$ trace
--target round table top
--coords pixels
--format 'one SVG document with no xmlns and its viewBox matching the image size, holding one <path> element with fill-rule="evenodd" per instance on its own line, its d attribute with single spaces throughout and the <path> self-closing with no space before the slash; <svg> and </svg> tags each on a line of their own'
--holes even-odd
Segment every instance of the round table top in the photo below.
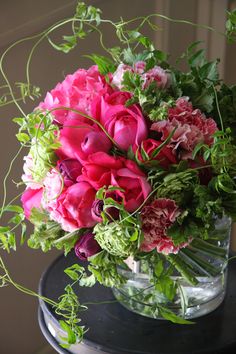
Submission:
<svg viewBox="0 0 236 354">
<path fill-rule="evenodd" d="M 80 303 L 91 302 L 101 302 L 112 301 L 108 303 L 90 305 L 87 311 L 79 313 L 79 317 L 82 319 L 81 324 L 89 328 L 85 335 L 83 343 L 81 345 L 85 348 L 94 348 L 94 352 L 98 353 L 127 354 L 201 354 L 207 354 L 236 353 L 236 268 L 234 259 L 229 265 L 227 293 L 225 300 L 216 310 L 209 314 L 194 320 L 195 325 L 178 325 L 166 321 L 147 318 L 131 312 L 124 308 L 120 303 L 115 301 L 111 289 L 98 285 L 90 288 L 80 287 L 76 284 L 74 289 L 79 298 Z M 42 277 L 39 288 L 39 293 L 54 300 L 64 293 L 64 288 L 70 281 L 69 277 L 64 273 L 64 269 L 75 263 L 78 263 L 78 259 L 71 253 L 67 257 L 61 256 L 55 260 Z M 45 325 L 41 311 L 39 311 L 39 318 L 41 329 L 48 340 L 59 353 L 70 353 L 70 350 L 66 351 L 56 344 Z M 53 319 L 57 323 L 58 318 L 50 307 L 41 301 L 41 310 L 45 313 L 47 312 Z M 81 350 L 80 353 L 86 353 Z"/>
</svg>

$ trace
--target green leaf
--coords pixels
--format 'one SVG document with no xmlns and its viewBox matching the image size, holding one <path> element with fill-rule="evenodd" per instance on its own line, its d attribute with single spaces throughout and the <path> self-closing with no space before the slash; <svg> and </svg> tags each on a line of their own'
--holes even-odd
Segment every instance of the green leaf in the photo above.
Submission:
<svg viewBox="0 0 236 354">
<path fill-rule="evenodd" d="M 92 274 L 88 276 L 83 276 L 80 280 L 79 282 L 80 286 L 91 287 L 94 285 L 95 285 L 96 281 L 96 279 L 94 275 L 95 274 Z"/>
<path fill-rule="evenodd" d="M 135 229 L 131 237 L 130 238 L 131 243 L 132 242 L 137 241 L 139 234 L 138 229 Z"/>
<path fill-rule="evenodd" d="M 162 274 L 164 269 L 163 262 L 162 260 L 159 260 L 156 265 L 154 271 L 156 276 L 158 277 Z"/>
<path fill-rule="evenodd" d="M 190 66 L 193 67 L 198 67 L 203 65 L 205 61 L 205 50 L 203 49 L 201 49 L 199 50 L 191 56 L 188 60 Z"/>
<path fill-rule="evenodd" d="M 109 73 L 113 73 L 115 70 L 115 66 L 113 62 L 109 59 L 103 56 L 98 55 L 94 54 L 90 55 L 85 55 L 85 57 L 87 57 L 94 61 L 97 64 L 99 72 L 103 75 L 105 75 Z"/>
<path fill-rule="evenodd" d="M 74 332 L 73 332 L 71 328 L 64 320 L 60 320 L 59 323 L 61 327 L 65 332 L 66 330 L 67 336 L 67 340 L 69 344 L 75 344 L 76 342 L 76 336 Z"/>
<path fill-rule="evenodd" d="M 69 267 L 64 270 L 65 274 L 67 274 L 72 280 L 77 281 L 84 273 L 85 272 L 84 267 L 83 267 L 78 264 L 73 264 L 73 265 Z"/>
<path fill-rule="evenodd" d="M 30 139 L 29 135 L 25 133 L 19 133 L 17 134 L 16 135 L 16 136 L 18 140 L 19 141 L 23 143 L 25 143 L 29 141 Z"/>
<path fill-rule="evenodd" d="M 159 308 L 160 313 L 162 317 L 174 323 L 181 324 L 194 324 L 194 322 L 190 321 L 180 317 L 175 314 L 170 310 L 166 308 L 160 307 L 162 308 Z"/>
<path fill-rule="evenodd" d="M 9 231 L 10 229 L 10 227 L 6 227 L 0 226 L 0 233 L 4 233 Z"/>
<path fill-rule="evenodd" d="M 23 208 L 17 205 L 9 205 L 5 207 L 4 207 L 3 211 L 6 212 L 4 211 L 10 212 L 21 213 L 19 214 L 23 213 Z"/>
<path fill-rule="evenodd" d="M 22 223 L 21 226 L 21 233 L 20 244 L 23 245 L 26 239 L 26 228 L 27 228 L 25 223 Z"/>
</svg>

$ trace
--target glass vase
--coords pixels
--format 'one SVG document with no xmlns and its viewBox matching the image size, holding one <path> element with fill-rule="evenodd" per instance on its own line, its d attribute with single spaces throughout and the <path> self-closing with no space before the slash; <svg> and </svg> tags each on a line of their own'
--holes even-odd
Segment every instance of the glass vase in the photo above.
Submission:
<svg viewBox="0 0 236 354">
<path fill-rule="evenodd" d="M 158 307 L 163 306 L 178 315 L 187 319 L 192 319 L 209 313 L 217 308 L 222 302 L 225 296 L 227 276 L 227 261 L 229 248 L 231 229 L 231 221 L 227 216 L 220 219 L 216 219 L 214 232 L 211 233 L 210 240 L 204 241 L 199 239 L 198 247 L 192 242 L 186 249 L 182 249 L 178 254 L 191 269 L 195 269 L 196 273 L 197 285 L 192 285 L 182 276 L 177 273 L 170 277 L 178 284 L 176 294 L 173 301 L 168 301 L 164 295 L 155 289 L 150 279 L 151 275 L 145 259 L 137 262 L 129 258 L 127 262 L 129 269 L 120 268 L 119 272 L 127 279 L 127 283 L 118 288 L 113 288 L 114 295 L 119 302 L 128 309 L 141 315 L 153 318 L 160 318 L 159 314 Z M 183 307 L 183 298 L 185 303 Z"/>
</svg>

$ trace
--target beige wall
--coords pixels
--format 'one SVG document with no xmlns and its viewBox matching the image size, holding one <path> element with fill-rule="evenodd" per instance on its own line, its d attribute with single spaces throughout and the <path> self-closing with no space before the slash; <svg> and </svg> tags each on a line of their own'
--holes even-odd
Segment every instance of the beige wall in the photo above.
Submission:
<svg viewBox="0 0 236 354">
<path fill-rule="evenodd" d="M 11 287 L 0 289 L 0 312 L 1 316 L 0 339 L 0 354 L 36 354 L 40 348 L 44 347 L 46 343 L 40 332 L 37 322 L 37 300 L 21 294 Z M 75 1 L 63 0 L 20 0 L 10 0 L 6 1 L 0 0 L 0 47 L 1 51 L 15 40 L 27 35 L 31 35 L 36 33 L 60 18 L 67 17 L 73 10 Z M 85 41 L 70 54 L 66 55 L 56 52 L 46 43 L 42 44 L 34 56 L 31 69 L 32 81 L 41 87 L 44 96 L 47 89 L 51 88 L 68 73 L 73 72 L 77 67 L 88 66 L 89 62 L 84 58 L 82 58 L 82 54 L 101 51 L 95 35 L 92 35 L 89 40 Z M 127 18 L 154 12 L 156 8 L 164 14 L 169 12 L 170 16 L 192 20 L 199 19 L 200 10 L 204 12 L 204 3 L 212 6 L 219 4 L 221 0 L 204 1 L 200 0 L 156 0 L 106 0 L 94 2 L 104 9 L 104 16 L 112 17 L 117 19 L 121 16 Z M 36 290 L 42 272 L 57 254 L 57 252 L 46 254 L 23 247 L 15 253 L 10 255 L 3 255 L 7 265 L 16 281 Z M 17 149 L 17 145 L 14 135 L 16 128 L 9 118 L 20 115 L 14 106 L 7 106 L 1 109 L 0 149 L 1 159 L 1 181 L 6 171 L 7 166 Z M 162 31 L 156 35 L 157 44 L 160 48 L 169 48 L 175 57 L 181 53 L 189 42 L 198 38 L 199 34 L 192 28 L 184 26 L 177 27 L 172 25 L 169 29 L 165 24 L 166 31 L 163 35 Z M 5 67 L 12 82 L 25 80 L 23 71 L 25 63 L 25 58 L 30 48 L 30 44 L 23 44 L 9 53 Z M 227 80 L 236 82 L 236 77 L 232 79 L 235 72 L 231 58 L 236 56 L 235 46 L 228 51 L 226 56 L 227 68 L 225 76 Z M 22 172 L 22 162 L 20 158 L 14 166 L 11 178 L 18 182 Z M 24 109 L 29 113 L 38 102 L 28 102 Z M 15 192 L 15 186 L 9 181 L 8 186 L 9 195 L 13 196 Z M 107 32 L 105 37 L 112 43 Z"/>
</svg>

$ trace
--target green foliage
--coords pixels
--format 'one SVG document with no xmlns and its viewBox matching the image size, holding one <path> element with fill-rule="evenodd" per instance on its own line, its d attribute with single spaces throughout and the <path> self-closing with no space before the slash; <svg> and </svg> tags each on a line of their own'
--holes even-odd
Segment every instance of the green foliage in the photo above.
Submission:
<svg viewBox="0 0 236 354">
<path fill-rule="evenodd" d="M 13 213 L 13 216 L 9 218 L 7 226 L 0 226 L 0 248 L 1 248 L 9 253 L 11 249 L 12 250 L 16 251 L 16 244 L 17 246 L 15 231 L 20 225 L 22 229 L 21 232 L 21 243 L 22 245 L 25 235 L 25 223 L 24 225 L 23 221 L 25 218 L 22 207 L 19 206 L 14 204 L 8 204 L 8 205 L 2 208 L 1 211 L 1 216 L 5 213 Z"/>
<path fill-rule="evenodd" d="M 103 250 L 99 253 L 89 258 L 89 263 L 88 269 L 99 283 L 107 287 L 118 287 L 126 282 L 126 280 L 118 271 L 117 267 L 123 265 L 123 258 L 116 256 L 114 256 Z"/>
<path fill-rule="evenodd" d="M 214 101 L 213 110 L 212 114 L 218 125 L 219 127 L 221 123 L 217 107 L 217 102 L 218 100 L 219 110 L 225 127 L 229 127 L 230 128 L 232 133 L 231 134 L 232 141 L 235 145 L 236 141 L 236 119 L 235 121 L 236 113 L 236 87 L 235 85 L 230 87 L 223 83 L 220 87 L 220 88 L 217 92 L 217 100 L 215 99 Z"/>
<path fill-rule="evenodd" d="M 227 11 L 226 31 L 226 35 L 229 42 L 231 43 L 235 42 L 236 38 L 236 9 L 232 10 L 234 11 Z"/>
<path fill-rule="evenodd" d="M 35 100 L 35 99 L 40 97 L 40 88 L 36 86 L 32 85 L 28 83 L 18 82 L 14 82 L 15 88 L 13 88 L 13 92 L 12 93 L 9 89 L 8 85 L 3 85 L 5 86 L 0 87 L 0 107 L 7 106 L 5 105 L 12 104 L 18 101 L 23 101 L 21 102 L 26 103 L 26 98 L 30 98 L 31 100 Z M 5 89 L 9 91 L 2 93 L 1 90 Z M 17 98 L 13 97 L 14 94 Z"/>
<path fill-rule="evenodd" d="M 96 283 L 96 279 L 94 275 L 95 274 L 87 274 L 84 267 L 81 266 L 77 263 L 65 269 L 64 271 L 70 278 L 76 282 L 79 281 L 80 286 L 91 287 Z"/>
<path fill-rule="evenodd" d="M 100 14 L 101 14 L 101 10 L 92 6 L 88 6 L 82 2 L 78 2 L 75 14 L 73 18 L 72 25 L 72 35 L 63 35 L 63 42 L 59 44 L 54 43 L 48 36 L 49 43 L 53 46 L 54 49 L 61 51 L 67 54 L 76 47 L 78 39 L 83 39 L 92 31 L 98 27 L 101 21 Z M 85 26 L 86 25 L 90 28 L 86 30 Z"/>
<path fill-rule="evenodd" d="M 57 134 L 59 133 L 59 129 L 57 125 L 52 124 L 53 118 L 49 112 L 45 114 L 39 111 L 35 111 L 23 118 L 15 118 L 12 120 L 20 126 L 19 132 L 16 136 L 19 141 L 24 145 L 30 142 L 28 146 L 30 147 L 29 154 L 32 160 L 32 171 L 31 169 L 33 180 L 36 182 L 41 182 L 50 168 L 56 164 L 57 158 L 55 154 L 55 150 L 59 148 L 60 145 L 57 141 Z"/>
<path fill-rule="evenodd" d="M 35 249 L 39 249 L 40 247 L 42 251 L 45 252 L 49 251 L 54 245 L 54 241 L 59 237 L 60 237 L 63 232 L 60 225 L 52 221 L 47 220 L 47 223 L 41 223 L 37 225 L 35 225 L 34 230 L 27 242 L 29 247 Z"/>
<path fill-rule="evenodd" d="M 86 309 L 85 305 L 81 305 L 76 294 L 75 294 L 73 289 L 71 285 L 67 285 L 65 289 L 65 293 L 59 297 L 59 302 L 55 306 L 55 313 L 62 317 L 64 319 L 60 321 L 60 325 L 67 335 L 66 337 L 60 337 L 65 343 L 61 345 L 65 348 L 71 347 L 69 346 L 79 342 L 83 339 L 84 331 L 85 333 L 84 326 L 79 325 L 80 321 L 81 321 L 78 317 L 78 312 Z"/>
<path fill-rule="evenodd" d="M 176 201 L 178 205 L 182 206 L 183 205 L 187 205 L 191 199 L 193 194 L 194 187 L 198 182 L 198 171 L 191 169 L 187 169 L 184 171 L 172 173 L 167 174 L 163 179 L 159 179 L 158 175 L 156 179 L 154 174 L 151 180 L 153 188 L 157 190 L 156 193 L 158 198 L 169 198 L 169 196 Z"/>
<path fill-rule="evenodd" d="M 99 72 L 103 75 L 105 75 L 109 73 L 113 73 L 115 70 L 115 66 L 113 62 L 109 59 L 105 57 L 100 55 L 93 54 L 91 55 L 86 55 L 86 57 L 87 57 L 94 61 L 95 63 L 98 67 Z"/>
<path fill-rule="evenodd" d="M 118 203 L 111 197 L 106 197 L 111 193 L 117 191 L 122 192 L 122 189 L 115 187 L 111 186 L 107 188 L 101 188 L 97 193 L 96 198 L 103 200 L 103 222 L 97 224 L 94 228 L 95 238 L 101 247 L 103 249 L 115 256 L 127 257 L 131 254 L 134 254 L 139 248 L 142 237 L 141 226 L 140 221 L 137 216 L 133 216 L 126 211 L 123 204 Z M 112 209 L 118 211 L 119 215 L 119 219 L 115 221 L 112 217 Z"/>
</svg>

